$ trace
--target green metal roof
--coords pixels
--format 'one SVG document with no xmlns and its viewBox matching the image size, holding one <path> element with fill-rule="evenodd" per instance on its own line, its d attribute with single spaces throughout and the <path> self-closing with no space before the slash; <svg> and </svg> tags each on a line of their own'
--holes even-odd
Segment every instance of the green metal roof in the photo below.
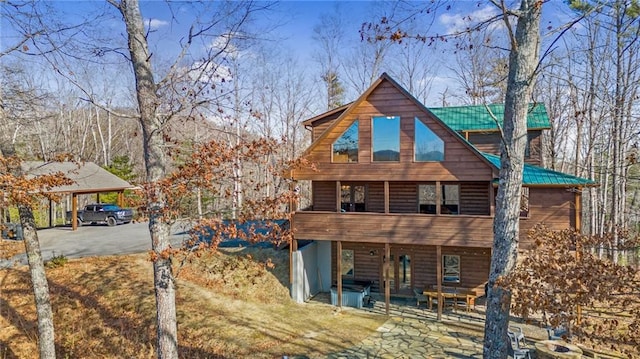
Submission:
<svg viewBox="0 0 640 359">
<path fill-rule="evenodd" d="M 596 182 L 592 180 L 574 176 L 525 163 L 523 171 L 523 185 L 531 186 L 532 185 L 559 186 L 597 186 Z M 495 167 L 500 168 L 500 157 L 498 156 L 481 152 L 483 156 L 495 166 Z"/>
<path fill-rule="evenodd" d="M 447 125 L 455 131 L 489 131 L 498 129 L 496 122 L 490 114 L 491 112 L 500 123 L 502 125 L 504 117 L 504 104 L 493 104 L 489 105 L 483 105 L 427 108 Z M 544 103 L 530 104 L 531 108 L 527 120 L 527 125 L 528 129 L 546 129 L 551 127 Z"/>
</svg>

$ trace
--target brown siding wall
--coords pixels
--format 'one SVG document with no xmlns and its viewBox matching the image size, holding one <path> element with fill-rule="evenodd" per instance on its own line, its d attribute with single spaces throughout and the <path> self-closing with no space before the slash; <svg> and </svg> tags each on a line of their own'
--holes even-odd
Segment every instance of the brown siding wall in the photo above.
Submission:
<svg viewBox="0 0 640 359">
<path fill-rule="evenodd" d="M 313 210 L 318 211 L 336 211 L 337 206 L 336 203 L 336 182 L 326 181 L 312 181 L 313 199 Z"/>
<path fill-rule="evenodd" d="M 389 205 L 391 213 L 418 213 L 417 194 L 417 184 L 414 182 L 389 182 L 390 201 Z"/>
<path fill-rule="evenodd" d="M 535 131 L 529 131 L 528 135 L 529 145 L 529 156 L 525 160 L 526 163 L 534 165 L 540 165 L 542 162 L 542 138 L 543 138 L 541 130 Z"/>
<path fill-rule="evenodd" d="M 382 256 L 384 252 L 384 245 L 378 244 L 367 244 L 347 242 L 342 243 L 343 250 L 354 250 L 354 275 L 352 279 L 359 280 L 366 280 L 373 281 L 372 291 L 379 292 L 381 287 L 382 263 Z M 332 283 L 336 282 L 336 248 L 337 250 L 336 242 L 332 242 L 332 257 L 331 261 L 332 265 Z M 371 251 L 374 251 L 374 256 L 371 255 Z"/>
<path fill-rule="evenodd" d="M 460 185 L 460 214 L 490 215 L 489 190 L 489 184 L 486 182 L 462 182 Z"/>
<path fill-rule="evenodd" d="M 501 140 L 498 132 L 470 132 L 468 135 L 468 140 L 480 151 L 496 155 L 500 155 L 500 146 Z M 524 159 L 527 164 L 540 165 L 542 160 L 542 130 L 533 130 L 528 132 L 529 149 L 530 151 L 529 156 Z"/>
<path fill-rule="evenodd" d="M 412 244 L 427 245 L 439 245 L 481 247 L 491 247 L 493 240 L 492 234 L 493 224 L 493 218 L 488 216 L 448 215 L 400 214 L 387 214 L 352 212 L 348 213 L 324 212 L 303 212 L 295 212 L 294 223 L 295 238 L 302 239 L 329 240 L 343 240 L 352 242 Z"/>
<path fill-rule="evenodd" d="M 490 180 L 492 176 L 492 168 L 449 132 L 442 124 L 405 96 L 388 82 L 384 81 L 377 88 L 320 141 L 308 155 L 309 160 L 316 163 L 317 172 L 310 169 L 303 169 L 294 171 L 294 177 L 298 179 L 327 180 L 378 181 L 383 180 L 404 180 L 425 181 Z M 400 162 L 372 163 L 371 142 L 371 120 L 373 116 L 401 116 L 400 149 Z M 436 134 L 445 142 L 445 162 L 413 162 L 414 117 L 419 118 Z M 358 163 L 331 163 L 331 145 L 355 120 L 359 120 L 359 150 Z"/>
<path fill-rule="evenodd" d="M 485 182 L 460 182 L 460 206 L 461 214 L 476 215 L 489 215 L 489 183 Z M 418 195 L 417 193 L 418 183 L 414 182 L 389 182 L 389 206 L 390 213 L 418 213 Z M 313 181 L 314 211 L 335 211 L 335 182 L 327 181 Z M 358 182 L 358 184 L 365 184 L 367 189 L 367 212 L 384 213 L 384 182 L 370 182 L 366 183 Z M 354 184 L 354 182 L 340 182 L 343 184 Z"/>
<path fill-rule="evenodd" d="M 367 203 L 367 210 L 370 212 L 384 213 L 385 210 L 384 205 L 384 182 L 373 182 L 368 184 L 367 189 L 368 194 Z"/>
<path fill-rule="evenodd" d="M 499 133 L 495 132 L 470 132 L 468 135 L 469 142 L 473 144 L 479 151 L 496 155 L 500 155 L 500 142 L 501 142 Z"/>
<path fill-rule="evenodd" d="M 442 247 L 442 255 L 459 255 L 461 260 L 461 279 L 460 283 L 445 285 L 450 286 L 474 289 L 480 295 L 484 294 L 484 284 L 488 279 L 490 259 L 490 248 L 482 248 Z M 390 250 L 396 257 L 400 254 L 408 254 L 411 259 L 411 287 L 421 290 L 431 288 L 437 284 L 437 269 L 436 246 L 406 245 L 390 245 Z M 384 286 L 382 258 L 384 254 L 384 245 L 378 244 L 343 242 L 341 247 L 345 250 L 354 250 L 354 275 L 353 279 L 373 281 L 372 291 L 381 293 Z M 332 242 L 332 283 L 336 281 L 336 242 Z"/>
<path fill-rule="evenodd" d="M 295 212 L 295 225 L 296 237 L 300 239 L 334 240 L 345 239 L 356 242 L 391 243 L 480 247 L 491 247 L 493 238 L 493 217 L 488 215 L 443 215 L 405 214 L 393 213 L 389 214 L 371 213 L 337 213 L 333 210 L 329 212 Z M 520 243 L 529 245 L 527 231 L 540 223 L 552 229 L 575 228 L 575 194 L 567 188 L 537 188 L 529 188 L 529 217 L 520 219 Z"/>
<path fill-rule="evenodd" d="M 526 232 L 537 224 L 542 223 L 551 229 L 555 229 L 559 230 L 569 228 L 575 228 L 575 193 L 566 188 L 529 188 L 529 218 L 520 220 L 521 234 L 521 239 L 526 239 Z"/>
<path fill-rule="evenodd" d="M 343 112 L 339 112 L 339 113 L 334 114 L 323 119 L 318 121 L 314 122 L 314 126 L 312 129 L 312 142 L 319 138 L 321 134 L 325 131 L 333 124 L 334 120 L 338 118 L 342 113 Z"/>
<path fill-rule="evenodd" d="M 491 253 L 490 248 L 478 249 L 459 247 L 442 247 L 442 255 L 459 255 L 461 264 L 460 273 L 460 284 L 442 284 L 448 286 L 470 288 L 476 291 L 480 295 L 484 294 L 484 285 L 488 278 L 490 269 Z"/>
</svg>

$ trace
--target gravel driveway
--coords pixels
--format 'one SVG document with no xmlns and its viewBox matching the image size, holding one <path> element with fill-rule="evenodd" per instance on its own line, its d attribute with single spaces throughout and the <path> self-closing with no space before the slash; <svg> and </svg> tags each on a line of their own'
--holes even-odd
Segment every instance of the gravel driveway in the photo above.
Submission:
<svg viewBox="0 0 640 359">
<path fill-rule="evenodd" d="M 112 227 L 104 225 L 87 225 L 79 227 L 76 231 L 72 231 L 71 227 L 59 227 L 37 230 L 43 256 L 45 261 L 56 255 L 63 255 L 69 258 L 78 258 L 92 256 L 114 255 L 138 253 L 145 252 L 151 249 L 151 242 L 148 227 L 148 222 L 124 224 Z M 172 227 L 170 240 L 173 246 L 180 246 L 182 242 L 188 238 L 183 224 L 177 224 Z M 20 262 L 26 265 L 26 254 L 21 254 L 8 261 L 0 261 L 0 268 L 9 265 L 13 262 Z"/>
</svg>

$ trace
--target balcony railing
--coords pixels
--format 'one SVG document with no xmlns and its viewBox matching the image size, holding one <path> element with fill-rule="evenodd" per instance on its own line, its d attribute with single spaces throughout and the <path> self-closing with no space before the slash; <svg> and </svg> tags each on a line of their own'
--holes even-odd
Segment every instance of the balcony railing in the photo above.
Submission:
<svg viewBox="0 0 640 359">
<path fill-rule="evenodd" d="M 293 220 L 294 235 L 297 239 L 338 240 L 353 242 L 397 243 L 429 245 L 491 247 L 493 240 L 493 217 L 486 215 L 444 215 L 380 213 L 360 212 L 347 212 L 301 211 L 295 213 Z"/>
</svg>

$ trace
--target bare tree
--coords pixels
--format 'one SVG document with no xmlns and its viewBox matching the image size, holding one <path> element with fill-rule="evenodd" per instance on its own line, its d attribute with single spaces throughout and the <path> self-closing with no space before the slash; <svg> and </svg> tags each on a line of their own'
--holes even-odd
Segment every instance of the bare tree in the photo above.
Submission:
<svg viewBox="0 0 640 359">
<path fill-rule="evenodd" d="M 344 89 L 341 79 L 339 70 L 340 66 L 340 52 L 342 47 L 344 24 L 342 19 L 339 5 L 336 5 L 333 14 L 322 14 L 319 22 L 313 29 L 314 33 L 313 38 L 318 44 L 319 48 L 315 55 L 316 61 L 320 64 L 321 70 L 320 77 L 325 85 L 327 100 L 327 109 L 332 109 L 343 105 Z"/>
<path fill-rule="evenodd" d="M 396 66 L 389 69 L 389 73 L 401 83 L 407 90 L 410 93 L 423 103 L 426 104 L 432 88 L 434 78 L 439 69 L 439 64 L 430 61 L 435 55 L 435 51 L 424 43 L 419 42 L 417 43 L 411 43 L 393 44 L 390 50 L 395 51 L 394 56 L 397 61 Z"/>
<path fill-rule="evenodd" d="M 495 36 L 496 29 L 488 29 L 481 32 L 474 32 L 466 34 L 458 46 L 455 57 L 456 61 L 456 66 L 448 65 L 449 69 L 456 75 L 454 79 L 458 82 L 465 95 L 461 95 L 463 102 L 475 105 L 502 102 L 505 96 L 505 89 L 508 67 L 507 60 L 501 50 L 500 44 L 496 43 Z"/>
<path fill-rule="evenodd" d="M 31 203 L 31 196 L 25 195 L 34 189 L 17 183 L 28 183 L 28 181 L 18 182 L 25 179 L 19 158 L 16 153 L 14 144 L 6 131 L 0 140 L 0 172 L 3 178 L 0 182 L 0 187 L 2 191 L 0 206 L 5 208 L 11 205 L 17 205 L 19 210 L 20 223 L 22 227 L 25 249 L 30 271 L 36 308 L 38 328 L 38 346 L 40 358 L 55 358 L 55 339 L 53 318 L 48 285 Z M 30 107 L 43 99 L 32 89 L 17 89 L 20 87 L 13 87 L 8 92 L 6 86 L 0 98 L 0 122 L 6 129 L 9 118 L 18 119 L 31 112 Z M 20 191 L 25 191 L 21 198 L 15 195 Z M 36 186 L 39 191 L 44 189 Z"/>
<path fill-rule="evenodd" d="M 509 319 L 511 296 L 510 291 L 497 283 L 498 279 L 510 273 L 516 266 L 518 250 L 520 203 L 524 160 L 524 152 L 527 139 L 527 114 L 529 107 L 529 102 L 534 87 L 539 58 L 540 35 L 539 30 L 542 2 L 534 0 L 522 0 L 518 11 L 509 11 L 503 0 L 499 5 L 503 11 L 505 24 L 508 31 L 510 44 L 509 69 L 505 106 L 503 137 L 501 145 L 501 164 L 494 222 L 494 239 L 488 284 L 487 305 L 483 352 L 483 358 L 506 358 L 510 344 L 507 334 Z M 510 15 L 517 15 L 516 31 L 514 35 L 510 22 Z"/>
<path fill-rule="evenodd" d="M 135 78 L 138 109 L 138 118 L 142 131 L 147 187 L 147 210 L 153 251 L 156 255 L 154 262 L 154 285 L 156 296 L 157 316 L 158 358 L 178 358 L 178 344 L 175 299 L 175 281 L 172 270 L 171 249 L 168 237 L 171 223 L 170 217 L 165 211 L 166 198 L 160 183 L 167 173 L 168 160 L 166 151 L 169 144 L 168 123 L 173 117 L 194 115 L 200 107 L 211 103 L 217 96 L 211 97 L 209 91 L 213 81 L 220 76 L 221 65 L 217 57 L 225 52 L 231 41 L 242 34 L 240 28 L 251 14 L 259 9 L 252 3 L 230 3 L 228 8 L 221 8 L 227 12 L 215 14 L 222 19 L 213 19 L 211 23 L 193 24 L 182 48 L 181 53 L 163 79 L 156 81 L 144 25 L 138 2 L 134 0 L 124 1 L 108 0 L 122 14 L 127 33 L 129 54 Z M 222 20 L 229 21 L 223 25 L 230 26 L 216 39 L 221 42 L 209 48 L 208 55 L 185 70 L 181 64 L 196 38 L 210 36 L 216 20 Z"/>
<path fill-rule="evenodd" d="M 15 146 L 15 136 L 24 121 L 37 121 L 38 108 L 46 97 L 32 88 L 24 87 L 22 82 L 5 81 L 9 78 L 4 76 L 3 86 L 0 95 L 0 128 L 6 130 L 12 127 L 13 131 L 3 131 L 0 137 L 0 171 L 4 175 L 0 186 L 3 190 L 0 206 L 17 205 L 23 232 L 23 239 L 31 276 L 37 316 L 39 357 L 43 359 L 55 358 L 55 335 L 52 311 L 47 280 L 32 208 L 33 198 L 40 196 L 48 186 L 70 184 L 69 180 L 61 176 L 44 176 L 40 178 L 27 178 L 23 172 Z M 45 31 L 36 20 L 32 26 L 22 26 L 26 23 L 31 24 L 34 17 L 32 10 L 33 2 L 14 2 L 6 1 L 1 4 L 1 20 L 16 25 L 17 40 L 0 49 L 0 59 L 15 52 L 28 50 L 27 41 Z M 12 70 L 5 67 L 3 62 L 2 74 L 12 74 Z M 49 33 L 54 34 L 63 31 L 57 28 L 51 28 Z"/>
</svg>

